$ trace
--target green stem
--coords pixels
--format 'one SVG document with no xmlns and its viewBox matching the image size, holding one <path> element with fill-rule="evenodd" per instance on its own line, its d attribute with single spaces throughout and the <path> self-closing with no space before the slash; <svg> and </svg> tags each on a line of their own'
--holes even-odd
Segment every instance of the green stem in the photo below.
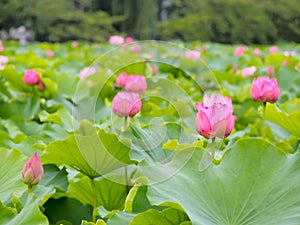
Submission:
<svg viewBox="0 0 300 225">
<path fill-rule="evenodd" d="M 212 138 L 212 142 L 211 147 L 212 145 L 211 150 L 211 154 L 212 160 L 214 163 L 215 157 L 215 141 L 216 137 L 214 137 Z"/>
<path fill-rule="evenodd" d="M 126 164 L 125 169 L 125 182 L 127 193 L 128 194 L 130 189 L 129 188 L 128 173 L 128 167 Z"/>
<path fill-rule="evenodd" d="M 32 185 L 28 185 L 28 194 L 32 193 Z"/>
<path fill-rule="evenodd" d="M 128 123 L 128 116 L 125 116 L 124 119 L 124 132 L 126 130 Z"/>
<path fill-rule="evenodd" d="M 263 112 L 262 121 L 263 119 L 262 123 L 262 127 L 261 130 L 262 128 L 261 134 L 264 140 L 266 136 L 265 129 L 265 120 L 266 108 L 267 102 L 263 102 Z"/>
<path fill-rule="evenodd" d="M 92 214 L 94 224 L 96 222 L 96 218 L 97 202 L 97 192 L 94 180 L 93 178 L 90 178 L 92 188 L 94 197 L 93 206 L 93 212 Z"/>
</svg>

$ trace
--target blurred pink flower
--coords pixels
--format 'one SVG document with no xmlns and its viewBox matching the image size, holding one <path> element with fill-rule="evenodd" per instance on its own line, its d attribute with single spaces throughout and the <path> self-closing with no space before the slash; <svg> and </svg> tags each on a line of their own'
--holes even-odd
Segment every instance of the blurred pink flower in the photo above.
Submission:
<svg viewBox="0 0 300 225">
<path fill-rule="evenodd" d="M 158 72 L 158 68 L 156 66 L 152 66 L 152 74 L 156 74 Z"/>
<path fill-rule="evenodd" d="M 124 43 L 124 38 L 122 36 L 114 35 L 109 38 L 109 43 L 115 45 L 120 45 Z"/>
<path fill-rule="evenodd" d="M 252 85 L 250 91 L 251 98 L 256 102 L 268 102 L 273 103 L 277 101 L 279 97 L 280 92 L 280 88 L 277 82 L 277 79 L 275 78 L 270 79 L 267 75 L 266 77 L 262 77 L 254 78 L 252 82 Z"/>
<path fill-rule="evenodd" d="M 286 57 L 291 56 L 296 56 L 296 51 L 284 51 L 283 53 Z"/>
<path fill-rule="evenodd" d="M 204 95 L 203 103 L 195 103 L 198 111 L 195 122 L 196 124 L 196 128 L 199 134 L 208 139 L 212 138 L 217 137 L 223 138 L 229 136 L 234 126 L 235 121 L 237 117 L 232 115 L 233 111 L 232 102 L 230 98 L 218 94 L 214 94 L 210 97 Z"/>
<path fill-rule="evenodd" d="M 277 52 L 278 50 L 278 46 L 274 45 L 275 46 L 271 46 L 269 49 L 269 54 L 273 54 Z"/>
<path fill-rule="evenodd" d="M 97 72 L 97 68 L 93 67 L 84 67 L 80 72 L 80 79 L 84 79 L 87 78 L 87 77 L 92 75 L 96 73 Z"/>
<path fill-rule="evenodd" d="M 289 62 L 289 60 L 287 59 L 285 59 L 282 64 L 284 66 L 288 66 Z"/>
<path fill-rule="evenodd" d="M 210 50 L 209 49 L 208 45 L 203 45 L 202 50 L 206 52 L 206 51 Z"/>
<path fill-rule="evenodd" d="M 238 68 L 238 66 L 234 65 L 232 67 L 232 72 L 235 73 L 237 72 Z"/>
<path fill-rule="evenodd" d="M 4 47 L 1 40 L 0 41 L 0 52 L 4 51 Z"/>
<path fill-rule="evenodd" d="M 137 44 L 134 44 L 132 47 L 132 51 L 137 53 L 141 51 L 141 46 Z"/>
<path fill-rule="evenodd" d="M 77 48 L 78 46 L 78 42 L 77 41 L 73 41 L 71 46 L 73 47 L 71 48 Z"/>
<path fill-rule="evenodd" d="M 299 72 L 300 72 L 300 60 L 296 66 L 295 65 L 295 70 Z"/>
<path fill-rule="evenodd" d="M 21 178 L 24 183 L 31 186 L 37 184 L 41 180 L 44 173 L 43 167 L 41 163 L 41 161 L 37 153 L 34 153 L 34 154 L 25 164 L 23 168 Z"/>
<path fill-rule="evenodd" d="M 147 85 L 146 80 L 144 76 L 136 75 L 131 75 L 129 76 L 128 76 L 126 81 L 125 90 L 129 92 L 142 93 L 147 89 Z"/>
<path fill-rule="evenodd" d="M 8 62 L 8 58 L 9 57 L 0 55 L 0 64 L 4 65 L 5 64 Z"/>
<path fill-rule="evenodd" d="M 126 37 L 125 39 L 125 43 L 127 43 L 128 44 L 133 42 L 135 40 L 131 37 Z"/>
<path fill-rule="evenodd" d="M 248 77 L 254 75 L 255 71 L 256 73 L 257 68 L 255 66 L 251 66 L 251 67 L 244 68 L 242 71 L 242 75 L 245 77 Z"/>
<path fill-rule="evenodd" d="M 137 93 L 125 92 L 118 92 L 116 96 L 114 98 L 112 102 L 112 111 L 117 115 L 121 117 L 128 117 L 126 116 L 132 117 L 138 113 L 141 109 L 142 103 Z"/>
<path fill-rule="evenodd" d="M 187 58 L 193 60 L 198 60 L 196 59 L 200 58 L 201 53 L 197 50 L 190 50 L 185 53 L 185 54 Z"/>
<path fill-rule="evenodd" d="M 122 72 L 117 78 L 116 82 L 114 84 L 115 87 L 124 88 L 126 86 L 126 82 L 128 77 L 126 72 Z"/>
<path fill-rule="evenodd" d="M 260 56 L 262 53 L 260 49 L 256 48 L 255 48 L 253 52 L 254 55 L 256 56 Z"/>
<path fill-rule="evenodd" d="M 34 70 L 26 70 L 24 75 L 23 78 L 24 83 L 31 86 L 36 85 L 39 83 L 40 79 L 39 74 Z"/>
<path fill-rule="evenodd" d="M 53 57 L 54 56 L 54 52 L 51 50 L 47 50 L 46 52 L 46 56 L 49 58 Z"/>
<path fill-rule="evenodd" d="M 275 70 L 273 66 L 269 66 L 267 69 L 266 73 L 268 73 L 266 74 L 270 76 L 274 74 Z"/>
<path fill-rule="evenodd" d="M 239 56 L 243 55 L 245 50 L 246 50 L 246 47 L 244 46 L 239 46 L 235 49 L 234 54 L 235 56 Z"/>
</svg>

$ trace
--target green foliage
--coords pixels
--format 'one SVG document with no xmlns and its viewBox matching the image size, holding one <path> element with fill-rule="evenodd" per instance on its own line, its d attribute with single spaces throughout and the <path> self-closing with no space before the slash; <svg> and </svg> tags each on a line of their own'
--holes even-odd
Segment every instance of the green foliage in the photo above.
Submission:
<svg viewBox="0 0 300 225">
<path fill-rule="evenodd" d="M 186 6 L 178 8 L 179 16 L 174 13 L 174 17 L 168 21 L 161 24 L 162 40 L 175 39 L 179 38 L 190 41 L 192 40 L 213 41 L 224 43 L 246 43 L 244 44 L 256 43 L 261 44 L 270 43 L 281 40 L 287 40 L 296 42 L 300 41 L 299 31 L 298 27 L 300 22 L 298 6 L 297 8 L 298 0 L 289 1 L 287 5 L 285 1 L 255 1 L 233 0 L 229 1 L 225 0 L 217 0 L 205 1 L 194 0 L 190 1 L 184 1 Z"/>
</svg>

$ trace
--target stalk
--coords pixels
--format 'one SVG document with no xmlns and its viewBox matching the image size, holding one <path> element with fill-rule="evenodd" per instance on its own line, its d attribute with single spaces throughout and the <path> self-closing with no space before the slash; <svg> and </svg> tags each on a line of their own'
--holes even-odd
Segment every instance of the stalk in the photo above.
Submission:
<svg viewBox="0 0 300 225">
<path fill-rule="evenodd" d="M 96 217 L 97 201 L 97 192 L 94 180 L 93 178 L 90 178 L 92 188 L 93 192 L 93 196 L 94 194 L 93 199 L 94 197 L 93 201 L 94 199 L 93 204 L 93 211 L 92 216 L 94 224 L 96 221 Z"/>
<path fill-rule="evenodd" d="M 263 102 L 263 108 L 262 123 L 262 129 L 261 134 L 263 138 L 264 140 L 266 136 L 265 129 L 265 120 L 266 108 L 267 102 Z"/>
</svg>

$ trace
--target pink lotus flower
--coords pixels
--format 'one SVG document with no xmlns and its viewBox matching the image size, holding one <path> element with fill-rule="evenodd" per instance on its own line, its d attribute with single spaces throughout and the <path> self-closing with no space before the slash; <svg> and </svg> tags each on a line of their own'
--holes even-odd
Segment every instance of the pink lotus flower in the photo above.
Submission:
<svg viewBox="0 0 300 225">
<path fill-rule="evenodd" d="M 289 62 L 289 60 L 287 59 L 283 61 L 282 65 L 284 66 L 288 66 Z"/>
<path fill-rule="evenodd" d="M 271 46 L 269 49 L 269 54 L 273 54 L 277 52 L 278 50 L 278 46 Z"/>
<path fill-rule="evenodd" d="M 133 42 L 135 40 L 131 37 L 126 37 L 125 39 L 125 43 L 127 43 L 128 44 Z"/>
<path fill-rule="evenodd" d="M 126 86 L 126 82 L 128 77 L 126 72 L 122 72 L 118 77 L 115 83 L 114 84 L 115 87 L 124 88 Z"/>
<path fill-rule="evenodd" d="M 34 70 L 26 70 L 24 75 L 23 78 L 24 83 L 31 86 L 36 85 L 39 83 L 40 79 L 39 74 Z"/>
<path fill-rule="evenodd" d="M 136 75 L 131 75 L 127 77 L 126 83 L 125 87 L 124 87 L 126 91 L 131 92 L 140 93 L 144 93 L 144 92 L 147 88 L 147 84 L 146 80 L 144 76 Z"/>
<path fill-rule="evenodd" d="M 122 36 L 114 35 L 109 38 L 109 43 L 115 45 L 120 45 L 124 43 L 124 38 Z"/>
<path fill-rule="evenodd" d="M 37 153 L 34 153 L 34 154 L 26 163 L 23 168 L 21 178 L 24 183 L 28 185 L 34 185 L 38 183 L 41 179 L 44 173 L 43 167 L 41 163 L 41 161 Z"/>
<path fill-rule="evenodd" d="M 292 56 L 296 56 L 296 51 L 284 51 L 283 54 L 287 57 Z"/>
<path fill-rule="evenodd" d="M 239 46 L 235 49 L 234 54 L 236 56 L 240 56 L 244 54 L 244 51 L 247 49 L 243 46 Z"/>
<path fill-rule="evenodd" d="M 190 50 L 188 51 L 187 51 L 185 55 L 186 55 L 187 58 L 193 60 L 198 60 L 196 59 L 200 58 L 201 53 L 197 50 Z"/>
<path fill-rule="evenodd" d="M 266 73 L 268 74 L 266 75 L 272 76 L 274 74 L 275 70 L 273 66 L 269 66 L 267 69 Z"/>
<path fill-rule="evenodd" d="M 138 113 L 141 109 L 142 103 L 140 99 L 138 94 L 129 92 L 118 92 L 116 96 L 114 98 L 112 102 L 112 111 L 117 115 L 121 117 L 128 117 L 126 116 L 132 117 Z"/>
<path fill-rule="evenodd" d="M 1 40 L 0 41 L 0 52 L 4 51 L 4 47 Z"/>
<path fill-rule="evenodd" d="M 244 68 L 242 71 L 242 75 L 245 77 L 248 77 L 254 75 L 255 71 L 256 73 L 257 68 L 255 66 L 251 66 L 251 67 Z"/>
<path fill-rule="evenodd" d="M 46 56 L 49 58 L 53 57 L 54 56 L 54 52 L 51 50 L 47 50 L 46 52 Z"/>
<path fill-rule="evenodd" d="M 80 72 L 80 79 L 84 79 L 87 78 L 87 77 L 92 75 L 96 73 L 97 72 L 97 68 L 93 67 L 84 67 Z"/>
<path fill-rule="evenodd" d="M 198 112 L 195 120 L 197 132 L 201 135 L 207 139 L 217 137 L 223 138 L 229 136 L 234 126 L 234 123 L 237 117 L 232 115 L 233 111 L 231 99 L 218 94 L 213 94 L 210 98 L 206 95 L 204 95 L 204 99 L 203 103 L 197 103 L 196 105 Z"/>
<path fill-rule="evenodd" d="M 260 49 L 256 48 L 255 48 L 253 52 L 254 55 L 256 56 L 260 56 L 262 53 Z"/>
<path fill-rule="evenodd" d="M 232 67 L 232 72 L 235 73 L 237 72 L 238 68 L 238 66 L 234 65 Z"/>
<path fill-rule="evenodd" d="M 141 50 L 141 46 L 137 44 L 136 44 L 132 46 L 132 51 L 136 53 L 140 52 Z"/>
<path fill-rule="evenodd" d="M 4 65 L 4 64 L 8 63 L 8 58 L 9 57 L 0 55 L 0 64 Z"/>
<path fill-rule="evenodd" d="M 156 66 L 152 66 L 152 73 L 153 75 L 157 73 L 158 72 L 158 68 Z"/>
<path fill-rule="evenodd" d="M 256 102 L 268 102 L 273 103 L 277 101 L 279 97 L 280 92 L 280 88 L 277 82 L 277 79 L 275 78 L 270 79 L 267 75 L 266 77 L 262 77 L 254 78 L 252 82 L 252 85 L 250 91 L 251 98 Z"/>
<path fill-rule="evenodd" d="M 74 48 L 77 48 L 78 46 L 78 42 L 77 41 L 73 41 L 71 45 L 73 49 Z"/>
<path fill-rule="evenodd" d="M 209 50 L 209 49 L 208 45 L 204 45 L 202 48 L 202 51 L 206 51 L 205 52 Z"/>
</svg>

